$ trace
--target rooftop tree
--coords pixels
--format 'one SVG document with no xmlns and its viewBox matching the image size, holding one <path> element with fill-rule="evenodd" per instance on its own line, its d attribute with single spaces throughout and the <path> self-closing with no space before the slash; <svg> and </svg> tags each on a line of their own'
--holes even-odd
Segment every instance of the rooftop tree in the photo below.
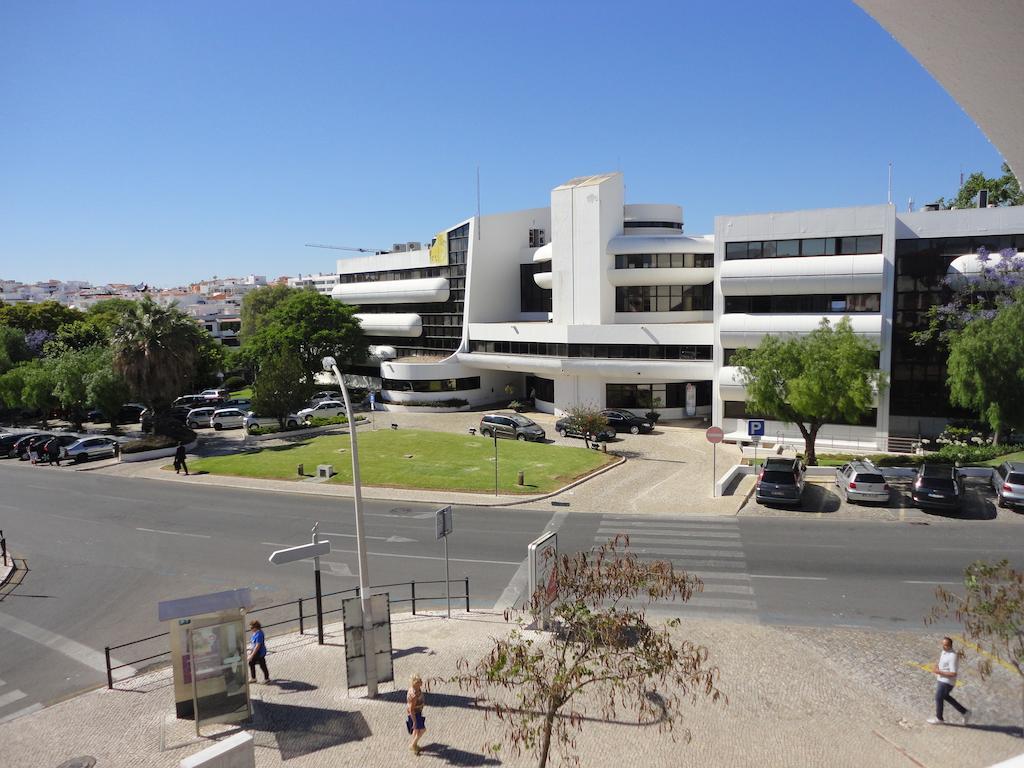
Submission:
<svg viewBox="0 0 1024 768">
<path fill-rule="evenodd" d="M 815 445 L 819 429 L 827 423 L 856 423 L 873 408 L 877 392 L 887 385 L 887 375 L 877 367 L 878 346 L 855 333 L 848 317 L 844 317 L 834 326 L 825 318 L 814 331 L 802 336 L 764 336 L 757 348 L 739 348 L 732 359 L 747 390 L 747 410 L 770 419 L 796 424 L 805 440 L 805 458 L 808 465 L 817 465 Z"/>
</svg>

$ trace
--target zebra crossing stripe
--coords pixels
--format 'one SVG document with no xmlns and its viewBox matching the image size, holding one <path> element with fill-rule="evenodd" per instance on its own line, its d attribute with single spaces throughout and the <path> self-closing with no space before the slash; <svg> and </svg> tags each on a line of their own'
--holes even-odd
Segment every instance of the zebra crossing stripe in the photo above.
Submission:
<svg viewBox="0 0 1024 768">
<path fill-rule="evenodd" d="M 598 528 L 596 536 L 602 535 L 613 536 L 617 534 L 627 534 L 632 539 L 647 536 L 682 538 L 694 536 L 711 539 L 741 539 L 738 532 L 703 531 L 689 533 L 673 529 L 652 529 L 626 530 L 603 526 Z"/>
<path fill-rule="evenodd" d="M 636 549 L 641 549 L 644 547 L 632 547 L 633 544 L 664 544 L 668 546 L 705 547 L 743 549 L 740 541 L 720 540 L 690 539 L 686 538 L 679 539 L 663 537 L 634 537 L 630 536 L 631 548 Z"/>
<path fill-rule="evenodd" d="M 711 557 L 730 558 L 744 560 L 746 555 L 740 550 L 718 550 L 671 548 L 655 548 L 651 549 L 637 549 L 632 551 L 642 559 L 658 556 L 662 559 L 680 557 Z"/>
<path fill-rule="evenodd" d="M 14 690 L 6 694 L 0 695 L 0 708 L 13 703 L 23 698 L 25 698 L 26 694 L 19 690 Z"/>
<path fill-rule="evenodd" d="M 691 526 L 713 525 L 732 526 L 737 526 L 738 522 L 734 518 L 716 517 L 686 517 L 686 518 L 662 516 L 609 514 L 603 514 L 602 519 L 630 521 L 640 525 L 647 524 L 675 524 Z"/>
<path fill-rule="evenodd" d="M 0 724 L 12 721 L 24 716 L 32 714 L 42 709 L 43 709 L 43 704 L 37 703 L 16 711 L 0 718 Z"/>
</svg>

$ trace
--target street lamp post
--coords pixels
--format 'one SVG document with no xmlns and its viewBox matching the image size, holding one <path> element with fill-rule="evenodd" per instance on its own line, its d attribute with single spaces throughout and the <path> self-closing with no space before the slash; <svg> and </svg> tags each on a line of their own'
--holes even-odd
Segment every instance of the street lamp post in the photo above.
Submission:
<svg viewBox="0 0 1024 768">
<path fill-rule="evenodd" d="M 369 588 L 368 568 L 362 507 L 362 498 L 357 445 L 356 424 L 347 387 L 333 357 L 325 357 L 322 361 L 323 369 L 334 374 L 343 396 L 349 427 L 352 463 L 354 497 L 353 502 L 355 515 L 359 586 L 363 623 L 363 639 L 366 676 L 367 694 L 371 699 L 377 695 L 376 659 Z"/>
<path fill-rule="evenodd" d="M 495 467 L 495 496 L 498 496 L 499 482 L 498 457 L 498 437 L 495 431 L 492 436 L 494 443 Z"/>
</svg>

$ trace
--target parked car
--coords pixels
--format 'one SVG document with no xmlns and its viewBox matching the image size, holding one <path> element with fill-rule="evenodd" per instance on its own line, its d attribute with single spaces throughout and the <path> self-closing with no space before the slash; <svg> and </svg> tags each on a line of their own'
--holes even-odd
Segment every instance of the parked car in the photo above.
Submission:
<svg viewBox="0 0 1024 768">
<path fill-rule="evenodd" d="M 328 390 L 326 391 L 320 391 L 313 394 L 310 398 L 311 405 L 325 400 L 343 400 L 342 395 L 340 391 Z M 352 394 L 350 391 L 350 397 Z"/>
<path fill-rule="evenodd" d="M 755 487 L 755 500 L 759 503 L 800 505 L 805 481 L 806 466 L 798 459 L 794 458 L 770 457 L 763 462 Z"/>
<path fill-rule="evenodd" d="M 838 469 L 836 473 L 835 484 L 847 501 L 863 501 L 888 502 L 890 495 L 890 488 L 879 469 L 869 461 L 853 461 Z"/>
<path fill-rule="evenodd" d="M 191 409 L 189 407 L 180 405 L 169 408 L 165 415 L 169 419 L 185 424 L 187 420 L 187 416 Z M 153 427 L 153 423 L 152 412 L 148 408 L 142 412 L 139 418 L 141 429 L 145 432 L 151 431 Z"/>
<path fill-rule="evenodd" d="M 203 406 L 209 404 L 209 399 L 202 395 L 194 394 L 192 395 L 184 395 L 177 398 L 172 402 L 172 407 L 186 407 L 190 408 Z"/>
<path fill-rule="evenodd" d="M 586 438 L 588 436 L 575 425 L 574 420 L 568 417 L 564 417 L 556 421 L 555 428 L 557 433 L 562 437 Z M 616 430 L 609 425 L 595 435 L 590 436 L 590 439 L 597 441 L 607 441 L 616 438 Z"/>
<path fill-rule="evenodd" d="M 146 409 L 145 405 L 137 403 L 127 403 L 120 406 L 116 419 L 118 424 L 126 424 L 139 422 L 142 414 Z M 92 409 L 87 414 L 87 418 L 89 422 L 98 423 L 106 421 L 106 416 L 98 409 Z"/>
<path fill-rule="evenodd" d="M 963 480 L 956 468 L 949 465 L 924 463 L 919 469 L 911 489 L 912 502 L 916 507 L 943 509 L 955 511 L 960 510 L 964 493 Z"/>
<path fill-rule="evenodd" d="M 232 398 L 224 401 L 219 405 L 222 407 L 233 407 L 247 411 L 251 410 L 252 406 L 251 400 L 247 398 Z"/>
<path fill-rule="evenodd" d="M 311 407 L 300 410 L 295 415 L 298 422 L 307 423 L 314 418 L 327 418 L 345 415 L 346 412 L 344 403 L 339 401 L 331 400 L 323 400 Z"/>
<path fill-rule="evenodd" d="M 608 421 L 610 427 L 619 433 L 627 431 L 634 435 L 642 433 L 647 433 L 653 430 L 654 424 L 647 418 L 638 416 L 628 411 L 616 409 L 606 409 L 601 411 Z"/>
<path fill-rule="evenodd" d="M 226 389 L 218 389 L 206 389 L 199 393 L 200 396 L 208 400 L 227 400 L 230 396 L 230 392 Z"/>
<path fill-rule="evenodd" d="M 205 406 L 191 409 L 187 413 L 185 422 L 188 427 L 192 429 L 210 427 L 212 417 L 217 408 L 212 406 Z"/>
<path fill-rule="evenodd" d="M 6 458 L 10 456 L 11 451 L 16 443 L 25 436 L 26 433 L 6 433 L 0 436 L 0 457 Z"/>
<path fill-rule="evenodd" d="M 79 463 L 92 459 L 116 457 L 120 450 L 119 443 L 115 440 L 105 437 L 86 437 L 78 440 L 66 448 L 64 452 L 64 458 Z"/>
<path fill-rule="evenodd" d="M 999 507 L 1024 507 L 1024 462 L 1016 461 L 1006 461 L 999 465 L 992 474 L 992 485 L 996 495 L 996 502 Z"/>
<path fill-rule="evenodd" d="M 248 413 L 237 408 L 217 408 L 210 417 L 209 424 L 217 431 L 227 428 L 243 427 Z"/>
<path fill-rule="evenodd" d="M 250 412 L 243 421 L 243 425 L 246 431 L 252 434 L 255 430 L 268 427 L 279 427 L 278 418 L 262 416 Z"/>
<path fill-rule="evenodd" d="M 522 441 L 543 441 L 546 437 L 544 430 L 536 423 L 522 415 L 513 413 L 514 414 L 486 414 L 481 419 L 479 429 L 480 434 L 487 437 L 497 437 L 515 439 Z"/>
</svg>

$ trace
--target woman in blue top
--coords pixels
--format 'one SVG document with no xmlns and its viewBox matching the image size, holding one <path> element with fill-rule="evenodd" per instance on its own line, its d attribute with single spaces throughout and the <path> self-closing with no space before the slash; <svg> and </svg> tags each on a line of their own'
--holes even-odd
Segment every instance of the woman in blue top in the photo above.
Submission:
<svg viewBox="0 0 1024 768">
<path fill-rule="evenodd" d="M 265 659 L 266 655 L 266 651 L 265 636 L 259 621 L 254 620 L 250 622 L 250 629 L 252 633 L 250 644 L 250 649 L 248 655 L 248 662 L 251 674 L 251 682 L 255 683 L 257 681 L 256 674 L 256 666 L 259 665 L 264 675 L 264 683 L 269 682 L 269 673 Z"/>
</svg>

